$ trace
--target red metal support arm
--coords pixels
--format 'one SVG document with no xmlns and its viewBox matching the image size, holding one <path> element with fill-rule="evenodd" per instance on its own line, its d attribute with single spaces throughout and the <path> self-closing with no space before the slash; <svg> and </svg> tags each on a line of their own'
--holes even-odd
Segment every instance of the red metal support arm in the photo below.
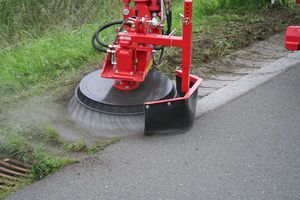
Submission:
<svg viewBox="0 0 300 200">
<path fill-rule="evenodd" d="M 131 33 L 120 33 L 119 37 L 125 40 L 129 40 L 134 43 L 143 44 L 151 44 L 157 46 L 170 46 L 177 47 L 182 49 L 182 92 L 187 93 L 189 90 L 190 78 L 189 74 L 190 74 L 191 63 L 192 51 L 192 32 L 193 4 L 193 0 L 185 0 L 184 9 L 183 29 L 182 33 L 182 37 L 176 36 L 166 36 L 158 34 L 153 34 Z"/>
<path fill-rule="evenodd" d="M 183 38 L 178 36 L 166 36 L 158 34 L 146 34 L 148 35 L 137 33 L 127 33 L 129 34 L 120 33 L 120 37 L 124 37 L 121 39 L 127 39 L 135 43 L 144 44 L 151 44 L 157 46 L 165 46 L 172 47 L 170 46 L 181 48 L 183 48 L 184 45 Z"/>
<path fill-rule="evenodd" d="M 192 0 L 185 0 L 184 10 L 183 29 L 182 37 L 183 42 L 182 55 L 182 92 L 186 93 L 189 91 L 190 83 L 190 72 L 192 56 L 192 38 L 193 32 L 192 34 L 193 25 L 192 27 L 193 11 L 193 7 Z"/>
</svg>

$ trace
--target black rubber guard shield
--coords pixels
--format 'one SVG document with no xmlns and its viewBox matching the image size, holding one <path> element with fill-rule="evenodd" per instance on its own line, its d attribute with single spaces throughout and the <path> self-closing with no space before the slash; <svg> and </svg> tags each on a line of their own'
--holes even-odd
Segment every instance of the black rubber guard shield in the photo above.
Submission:
<svg viewBox="0 0 300 200">
<path fill-rule="evenodd" d="M 151 135 L 174 134 L 179 134 L 180 132 L 184 132 L 188 130 L 193 126 L 194 122 L 197 103 L 198 93 L 198 88 L 191 94 L 190 98 L 177 100 L 171 100 L 167 102 L 152 104 L 146 104 L 144 108 L 145 110 L 145 128 L 144 135 Z M 180 89 L 182 80 L 180 76 L 176 76 L 176 82 L 178 95 L 182 97 L 185 95 L 182 94 Z M 191 88 L 194 84 L 191 81 Z"/>
</svg>

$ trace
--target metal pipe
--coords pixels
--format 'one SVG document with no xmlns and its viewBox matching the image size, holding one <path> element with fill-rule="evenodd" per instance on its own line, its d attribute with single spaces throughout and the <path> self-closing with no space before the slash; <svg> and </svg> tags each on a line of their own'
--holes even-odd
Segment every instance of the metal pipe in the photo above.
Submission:
<svg viewBox="0 0 300 200">
<path fill-rule="evenodd" d="M 161 0 L 161 24 L 163 24 L 165 19 L 164 8 L 164 0 Z"/>
</svg>

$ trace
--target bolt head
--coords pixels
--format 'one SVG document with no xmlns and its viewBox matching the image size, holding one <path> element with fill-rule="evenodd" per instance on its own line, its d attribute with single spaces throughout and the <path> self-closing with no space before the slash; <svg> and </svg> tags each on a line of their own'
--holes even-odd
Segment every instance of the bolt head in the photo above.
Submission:
<svg viewBox="0 0 300 200">
<path fill-rule="evenodd" d="M 131 14 L 130 13 L 129 9 L 125 8 L 123 11 L 123 15 L 127 16 L 127 15 Z"/>
</svg>

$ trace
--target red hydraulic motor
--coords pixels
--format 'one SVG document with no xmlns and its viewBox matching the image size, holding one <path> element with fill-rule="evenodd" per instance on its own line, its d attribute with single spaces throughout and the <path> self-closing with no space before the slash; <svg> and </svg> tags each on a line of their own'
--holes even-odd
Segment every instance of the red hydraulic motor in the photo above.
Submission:
<svg viewBox="0 0 300 200">
<path fill-rule="evenodd" d="M 123 20 L 110 23 L 100 27 L 93 36 L 92 43 L 97 50 L 106 54 L 104 64 L 100 66 L 100 70 L 92 73 L 82 80 L 76 92 L 77 100 L 84 106 L 92 110 L 103 114 L 123 116 L 134 115 L 145 115 L 145 134 L 160 133 L 167 133 L 189 128 L 192 126 L 194 120 L 197 101 L 198 88 L 202 81 L 199 77 L 190 74 L 191 67 L 192 45 L 193 0 L 184 0 L 184 12 L 182 16 L 182 36 L 174 36 L 176 30 L 171 31 L 172 19 L 172 4 L 171 0 L 123 0 L 124 6 L 122 10 Z M 153 65 L 158 65 L 162 63 L 162 59 L 165 47 L 176 47 L 182 50 L 182 61 L 181 66 L 174 66 L 176 69 L 176 86 L 168 77 L 153 69 Z M 116 25 L 118 26 L 114 40 L 109 44 L 105 44 L 101 39 L 101 33 L 106 29 Z M 154 56 L 159 53 L 158 59 Z"/>
</svg>

